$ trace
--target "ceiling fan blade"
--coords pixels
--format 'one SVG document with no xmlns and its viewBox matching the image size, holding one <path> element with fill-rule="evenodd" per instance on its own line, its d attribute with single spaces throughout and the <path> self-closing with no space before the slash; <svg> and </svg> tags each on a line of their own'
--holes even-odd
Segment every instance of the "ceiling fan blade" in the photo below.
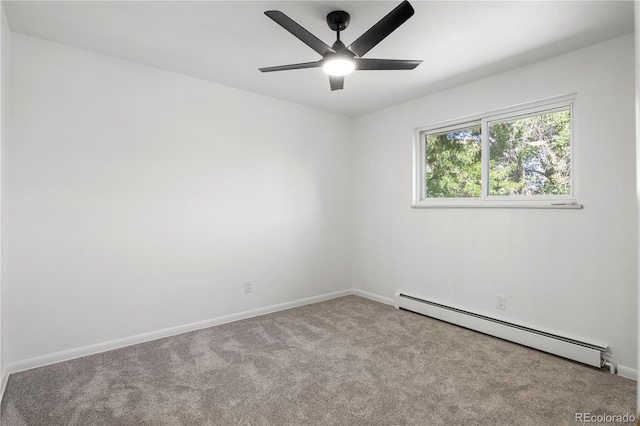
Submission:
<svg viewBox="0 0 640 426">
<path fill-rule="evenodd" d="M 297 23 L 280 11 L 273 10 L 264 12 L 265 14 L 285 29 L 295 36 L 322 56 L 329 52 L 336 53 L 333 49 Z"/>
<path fill-rule="evenodd" d="M 258 69 L 262 72 L 267 72 L 280 71 L 291 70 L 311 68 L 318 67 L 322 66 L 322 60 L 311 62 L 293 64 L 261 68 Z"/>
<path fill-rule="evenodd" d="M 349 46 L 349 49 L 361 57 L 411 17 L 414 13 L 413 7 L 405 0 L 377 23 L 362 35 Z"/>
<path fill-rule="evenodd" d="M 333 91 L 338 90 L 342 90 L 344 86 L 344 81 L 345 77 L 343 76 L 329 76 L 331 89 Z"/>
<path fill-rule="evenodd" d="M 415 69 L 423 61 L 419 60 L 401 60 L 379 59 L 375 59 L 355 58 L 355 70 L 408 70 Z"/>
</svg>

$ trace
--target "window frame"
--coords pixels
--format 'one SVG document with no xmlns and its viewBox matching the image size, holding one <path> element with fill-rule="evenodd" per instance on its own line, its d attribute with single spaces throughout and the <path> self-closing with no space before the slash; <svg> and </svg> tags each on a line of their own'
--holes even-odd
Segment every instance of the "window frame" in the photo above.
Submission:
<svg viewBox="0 0 640 426">
<path fill-rule="evenodd" d="M 413 153 L 414 158 L 413 167 L 413 198 L 412 207 L 417 208 L 524 208 L 582 208 L 582 205 L 577 203 L 576 178 L 577 174 L 575 137 L 576 133 L 575 124 L 575 113 L 576 94 L 571 94 L 528 103 L 456 119 L 444 121 L 421 127 L 415 129 Z M 490 124 L 520 119 L 552 112 L 566 110 L 570 110 L 570 183 L 571 193 L 562 195 L 490 195 L 489 180 L 489 142 L 488 133 Z M 480 197 L 440 198 L 426 198 L 426 136 L 478 125 L 481 127 L 481 177 L 482 193 Z"/>
</svg>

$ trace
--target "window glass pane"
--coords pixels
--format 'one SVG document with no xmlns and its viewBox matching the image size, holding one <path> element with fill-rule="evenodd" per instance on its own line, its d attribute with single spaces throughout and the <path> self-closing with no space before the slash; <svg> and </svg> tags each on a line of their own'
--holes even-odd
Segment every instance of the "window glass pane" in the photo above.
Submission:
<svg viewBox="0 0 640 426">
<path fill-rule="evenodd" d="M 426 160 L 426 184 L 425 197 L 430 198 L 445 198 L 480 197 L 482 189 L 481 182 L 481 127 L 477 125 L 438 134 L 428 134 L 425 138 Z"/>
<path fill-rule="evenodd" d="M 570 110 L 566 109 L 508 121 L 489 123 L 490 166 L 489 171 L 489 195 L 567 195 L 571 193 L 570 158 L 571 139 L 570 132 Z"/>
</svg>

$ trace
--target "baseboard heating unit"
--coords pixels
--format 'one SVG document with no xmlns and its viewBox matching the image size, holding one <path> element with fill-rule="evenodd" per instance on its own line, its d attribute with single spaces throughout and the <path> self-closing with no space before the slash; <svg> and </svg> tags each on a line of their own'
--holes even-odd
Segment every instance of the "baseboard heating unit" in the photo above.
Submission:
<svg viewBox="0 0 640 426">
<path fill-rule="evenodd" d="M 395 297 L 395 308 L 414 312 L 506 340 L 576 361 L 599 368 L 606 366 L 610 368 L 611 373 L 615 373 L 615 365 L 608 361 L 609 347 L 582 342 L 577 340 L 552 334 L 466 311 L 429 301 L 400 292 L 396 292 Z"/>
</svg>

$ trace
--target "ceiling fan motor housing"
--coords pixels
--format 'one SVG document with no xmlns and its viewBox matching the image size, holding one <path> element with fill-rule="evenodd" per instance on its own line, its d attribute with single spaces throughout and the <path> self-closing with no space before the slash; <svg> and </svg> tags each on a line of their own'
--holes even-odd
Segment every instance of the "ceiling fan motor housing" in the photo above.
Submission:
<svg viewBox="0 0 640 426">
<path fill-rule="evenodd" d="M 341 31 L 347 28 L 349 24 L 350 20 L 350 14 L 344 11 L 331 11 L 327 16 L 327 23 L 330 28 L 334 31 Z"/>
</svg>

